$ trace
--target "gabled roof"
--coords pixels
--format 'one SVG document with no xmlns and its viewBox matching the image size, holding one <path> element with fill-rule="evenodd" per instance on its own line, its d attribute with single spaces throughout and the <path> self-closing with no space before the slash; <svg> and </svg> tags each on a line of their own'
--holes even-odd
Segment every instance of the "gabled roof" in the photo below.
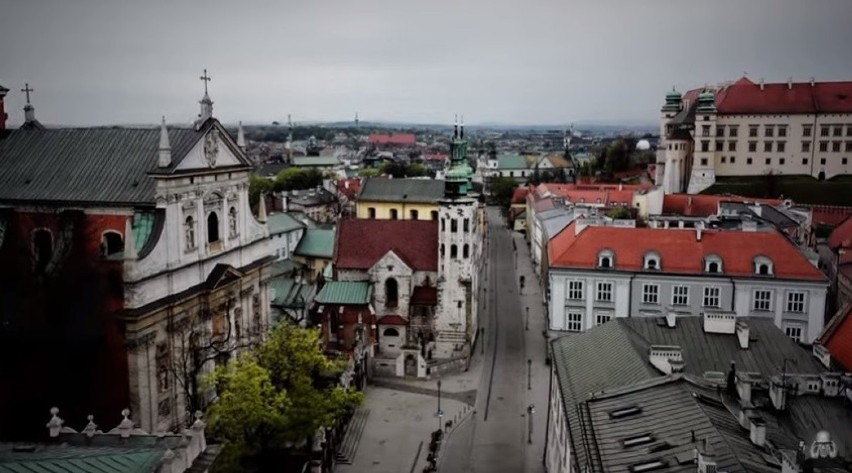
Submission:
<svg viewBox="0 0 852 473">
<path fill-rule="evenodd" d="M 341 281 L 330 281 L 325 283 L 319 293 L 315 296 L 314 300 L 318 303 L 323 304 L 356 305 L 370 304 L 373 290 L 371 283 L 367 282 Z"/>
<path fill-rule="evenodd" d="M 315 228 L 307 228 L 294 252 L 295 255 L 320 258 L 325 259 L 332 259 L 334 252 L 335 230 L 331 229 Z"/>
<path fill-rule="evenodd" d="M 346 219 L 340 221 L 334 259 L 335 267 L 339 269 L 355 269 L 366 270 L 370 268 L 391 250 L 414 270 L 425 271 L 436 271 L 438 263 L 438 222 L 430 220 L 384 220 Z"/>
<path fill-rule="evenodd" d="M 233 145 L 233 141 L 216 120 L 208 120 L 201 129 L 170 127 L 168 132 L 171 149 L 172 165 L 167 168 L 157 168 L 160 127 L 140 128 L 109 127 L 15 130 L 0 142 L 0 201 L 21 201 L 54 202 L 107 205 L 154 205 L 155 182 L 150 174 L 171 174 L 198 141 L 214 126 L 219 129 L 223 145 L 229 147 L 239 160 L 246 160 Z M 248 168 L 247 160 L 240 168 Z"/>
<path fill-rule="evenodd" d="M 852 217 L 848 217 L 834 229 L 829 236 L 828 241 L 828 245 L 832 250 L 836 250 L 839 248 L 852 248 Z"/>
<path fill-rule="evenodd" d="M 498 165 L 498 169 L 505 170 L 524 170 L 529 168 L 528 164 L 524 156 L 517 154 L 501 154 L 497 156 Z"/>
<path fill-rule="evenodd" d="M 754 277 L 753 261 L 757 256 L 768 257 L 774 264 L 773 274 L 775 278 L 819 282 L 827 282 L 826 276 L 805 258 L 793 244 L 777 231 L 745 231 L 703 230 L 699 241 L 696 229 L 656 228 L 628 228 L 605 226 L 587 226 L 576 233 L 576 221 L 552 239 L 548 251 L 551 268 L 569 268 L 592 269 L 597 267 L 599 253 L 606 249 L 615 254 L 614 270 L 642 271 L 644 255 L 652 251 L 660 255 L 662 273 L 703 275 L 705 256 L 716 255 L 722 259 L 723 275 L 728 276 Z"/>
<path fill-rule="evenodd" d="M 527 187 L 518 187 L 514 189 L 511 201 L 512 204 L 520 204 L 525 203 L 526 197 L 529 193 L 530 189 Z"/>
<path fill-rule="evenodd" d="M 343 195 L 350 200 L 354 200 L 360 191 L 361 187 L 361 178 L 350 178 L 348 179 L 343 179 L 338 181 L 336 185 L 338 192 Z"/>
<path fill-rule="evenodd" d="M 826 113 L 852 113 L 852 81 L 838 82 L 815 82 L 812 86 L 809 82 L 785 83 L 766 83 L 761 86 L 744 77 L 733 83 L 718 89 L 711 89 L 715 96 L 715 102 L 718 112 L 724 114 L 803 114 Z M 704 88 L 688 91 L 683 98 L 693 104 Z"/>
<path fill-rule="evenodd" d="M 301 222 L 285 212 L 281 212 L 268 215 L 267 225 L 271 236 L 292 231 L 307 227 Z"/>
<path fill-rule="evenodd" d="M 846 371 L 852 371 L 852 301 L 849 301 L 835 314 L 826 326 L 818 340 L 828 349 L 832 359 L 838 362 Z"/>
<path fill-rule="evenodd" d="M 358 199 L 360 201 L 428 203 L 436 203 L 444 197 L 444 181 L 428 179 L 404 179 L 370 178 L 363 183 Z"/>
</svg>

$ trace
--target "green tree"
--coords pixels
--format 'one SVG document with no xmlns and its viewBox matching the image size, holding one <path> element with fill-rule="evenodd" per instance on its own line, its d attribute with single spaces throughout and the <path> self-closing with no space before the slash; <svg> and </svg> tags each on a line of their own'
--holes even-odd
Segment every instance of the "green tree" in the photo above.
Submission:
<svg viewBox="0 0 852 473">
<path fill-rule="evenodd" d="M 426 165 L 421 163 L 411 163 L 408 167 L 407 172 L 407 176 L 411 177 L 415 177 L 426 176 L 428 173 L 428 169 Z"/>
<path fill-rule="evenodd" d="M 493 180 L 491 189 L 494 202 L 502 208 L 508 208 L 511 203 L 512 196 L 517 185 L 514 179 L 507 177 L 499 177 Z"/>
<path fill-rule="evenodd" d="M 249 183 L 249 193 L 250 205 L 253 207 L 258 204 L 261 193 L 265 194 L 273 191 L 274 183 L 272 180 L 259 176 L 251 176 Z"/>
<path fill-rule="evenodd" d="M 253 353 L 246 353 L 234 363 L 216 370 L 211 379 L 217 387 L 219 399 L 211 409 L 211 433 L 224 441 L 224 461 L 221 471 L 245 471 L 284 450 L 285 444 L 299 445 L 310 444 L 311 437 L 322 427 L 329 427 L 363 400 L 362 393 L 339 385 L 338 380 L 346 365 L 345 361 L 329 360 L 323 353 L 318 331 L 284 323 L 274 329 L 267 340 Z"/>
<path fill-rule="evenodd" d="M 358 175 L 362 177 L 376 177 L 380 175 L 381 173 L 379 169 L 377 168 L 362 168 L 358 170 Z"/>
<path fill-rule="evenodd" d="M 614 219 L 629 219 L 632 217 L 630 212 L 627 208 L 623 207 L 616 207 L 607 212 L 607 216 Z"/>
</svg>

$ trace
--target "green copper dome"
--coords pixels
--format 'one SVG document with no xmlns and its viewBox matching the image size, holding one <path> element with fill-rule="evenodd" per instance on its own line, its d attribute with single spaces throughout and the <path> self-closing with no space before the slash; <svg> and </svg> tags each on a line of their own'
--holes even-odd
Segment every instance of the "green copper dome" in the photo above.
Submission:
<svg viewBox="0 0 852 473">
<path fill-rule="evenodd" d="M 713 93 L 708 91 L 703 91 L 698 97 L 698 107 L 696 111 L 700 113 L 716 113 L 717 110 L 715 106 L 715 97 Z"/>
</svg>

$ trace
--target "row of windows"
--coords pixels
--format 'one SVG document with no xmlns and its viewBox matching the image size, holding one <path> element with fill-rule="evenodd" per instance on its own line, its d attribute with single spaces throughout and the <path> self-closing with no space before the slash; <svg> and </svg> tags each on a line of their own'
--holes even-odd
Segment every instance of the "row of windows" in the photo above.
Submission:
<svg viewBox="0 0 852 473">
<path fill-rule="evenodd" d="M 415 209 L 411 209 L 409 212 L 409 220 L 419 220 L 419 211 Z M 398 220 L 400 215 L 398 209 L 390 209 L 389 214 L 391 220 Z M 377 214 L 376 208 L 372 207 L 368 207 L 368 218 L 375 219 Z M 431 211 L 431 220 L 438 220 L 438 211 Z"/>
<path fill-rule="evenodd" d="M 454 259 L 458 258 L 458 247 L 455 243 L 450 246 L 450 258 Z M 468 258 L 470 253 L 470 248 L 468 244 L 464 244 L 462 247 L 462 258 Z M 440 252 L 442 259 L 445 255 L 445 245 L 441 243 Z"/>
<path fill-rule="evenodd" d="M 721 155 L 720 162 L 724 164 L 726 163 L 735 164 L 737 160 L 735 156 L 726 157 Z M 752 157 L 746 157 L 746 165 L 752 165 L 754 161 Z M 778 165 L 786 165 L 786 158 L 778 158 Z M 764 161 L 766 165 L 772 165 L 772 158 L 766 157 Z M 705 166 L 708 165 L 708 158 L 701 158 L 701 164 Z M 845 156 L 841 160 L 841 165 L 847 165 L 849 161 Z M 826 165 L 828 159 L 824 158 L 820 158 L 819 163 L 822 165 Z M 802 158 L 802 165 L 808 165 L 809 161 L 809 158 Z"/>
<path fill-rule="evenodd" d="M 450 217 L 450 232 L 455 233 L 458 231 L 458 220 Z M 464 218 L 462 221 L 463 232 L 470 232 L 470 219 Z M 447 219 L 441 219 L 441 231 L 446 231 L 446 223 Z"/>
<path fill-rule="evenodd" d="M 207 243 L 212 244 L 220 241 L 219 219 L 218 215 L 215 211 L 211 211 L 207 217 Z M 193 251 L 196 247 L 196 224 L 195 219 L 191 216 L 187 216 L 184 222 L 186 251 Z M 237 212 L 235 207 L 231 207 L 228 213 L 228 220 L 229 238 L 233 238 L 237 236 L 238 232 Z"/>
<path fill-rule="evenodd" d="M 764 256 L 758 256 L 753 259 L 753 267 L 755 275 L 772 276 L 774 272 L 773 267 L 773 262 L 768 258 Z M 723 272 L 723 263 L 721 257 L 714 254 L 710 254 L 704 257 L 704 273 L 719 274 Z M 646 253 L 643 258 L 643 269 L 650 271 L 657 271 L 662 269 L 661 259 L 658 253 L 652 251 Z M 608 269 L 615 268 L 615 255 L 613 251 L 609 250 L 602 250 L 598 256 L 598 267 L 602 269 Z"/>
<path fill-rule="evenodd" d="M 752 310 L 757 311 L 772 311 L 773 291 L 762 289 L 753 291 Z M 805 313 L 805 292 L 795 291 L 787 291 L 786 296 L 785 312 Z M 703 287 L 702 307 L 721 308 L 721 288 L 714 286 Z M 651 283 L 642 285 L 642 304 L 659 305 L 661 302 L 660 285 Z M 690 287 L 685 285 L 676 285 L 672 287 L 671 302 L 672 306 L 689 306 L 690 294 Z M 595 302 L 614 302 L 613 283 L 608 281 L 601 281 L 596 283 L 595 290 Z M 568 282 L 567 299 L 577 301 L 585 299 L 584 288 L 584 281 L 574 280 Z"/>
<path fill-rule="evenodd" d="M 843 130 L 845 126 L 845 136 L 852 136 L 852 124 L 836 124 L 832 125 L 820 125 L 820 137 L 839 137 L 844 136 Z M 763 137 L 787 137 L 787 125 L 775 125 L 772 124 L 763 126 Z M 738 137 L 738 125 L 716 125 L 716 137 Z M 759 137 L 760 125 L 748 125 L 749 129 L 748 137 Z M 807 137 L 813 136 L 813 125 L 802 125 L 802 136 Z M 702 136 L 710 136 L 710 125 L 702 125 Z"/>
</svg>

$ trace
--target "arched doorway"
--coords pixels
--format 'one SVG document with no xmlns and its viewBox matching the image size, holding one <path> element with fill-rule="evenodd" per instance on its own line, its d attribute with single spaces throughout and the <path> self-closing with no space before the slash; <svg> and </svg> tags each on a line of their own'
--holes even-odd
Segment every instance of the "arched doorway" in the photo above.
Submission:
<svg viewBox="0 0 852 473">
<path fill-rule="evenodd" d="M 207 219 L 207 227 L 208 243 L 213 243 L 219 241 L 219 222 L 218 215 L 214 212 L 210 212 Z"/>
</svg>

